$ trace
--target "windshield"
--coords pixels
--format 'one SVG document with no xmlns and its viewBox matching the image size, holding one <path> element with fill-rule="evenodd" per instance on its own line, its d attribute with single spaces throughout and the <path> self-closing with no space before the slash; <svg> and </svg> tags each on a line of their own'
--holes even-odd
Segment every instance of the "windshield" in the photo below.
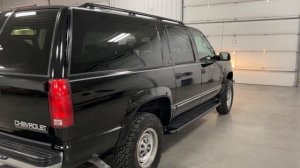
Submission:
<svg viewBox="0 0 300 168">
<path fill-rule="evenodd" d="M 48 74 L 48 68 L 51 44 L 52 40 L 54 26 L 58 10 L 59 9 L 48 9 L 46 10 L 24 11 L 9 13 L 0 14 L 0 27 L 2 27 L 6 19 L 10 14 L 11 16 L 4 26 L 2 33 L 0 35 L 0 72 L 44 75 Z"/>
</svg>

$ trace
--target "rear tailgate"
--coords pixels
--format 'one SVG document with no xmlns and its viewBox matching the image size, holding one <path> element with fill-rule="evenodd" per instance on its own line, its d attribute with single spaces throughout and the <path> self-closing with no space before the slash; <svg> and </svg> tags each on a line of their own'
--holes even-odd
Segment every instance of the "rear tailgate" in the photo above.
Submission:
<svg viewBox="0 0 300 168">
<path fill-rule="evenodd" d="M 41 136 L 31 132 L 41 133 L 44 134 L 48 134 L 48 127 L 50 124 L 50 120 L 48 106 L 48 97 L 45 86 L 47 79 L 39 78 L 27 77 L 5 76 L 0 76 L 0 131 L 11 132 L 17 135 L 24 136 L 30 138 L 36 139 Z"/>
<path fill-rule="evenodd" d="M 37 10 L 10 12 L 0 14 L 0 25 L 1 29 L 0 40 L 0 131 L 11 133 L 25 137 L 40 140 L 41 138 L 49 136 L 50 117 L 48 105 L 48 99 L 47 86 L 49 75 L 49 67 L 50 53 L 53 36 L 55 22 L 57 17 L 58 9 L 45 9 L 41 10 Z"/>
</svg>

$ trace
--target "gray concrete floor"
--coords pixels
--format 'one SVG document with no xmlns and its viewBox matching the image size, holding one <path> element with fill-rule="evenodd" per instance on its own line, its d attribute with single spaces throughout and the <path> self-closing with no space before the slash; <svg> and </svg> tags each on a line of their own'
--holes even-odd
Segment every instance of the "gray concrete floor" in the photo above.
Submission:
<svg viewBox="0 0 300 168">
<path fill-rule="evenodd" d="M 198 120 L 178 133 L 169 136 L 165 136 L 165 148 L 161 161 L 160 168 L 281 168 L 285 167 L 292 168 L 300 168 L 300 89 L 284 87 L 263 86 L 251 85 L 237 85 L 235 87 L 235 95 L 233 108 L 231 113 L 226 116 L 219 116 L 215 111 Z"/>
<path fill-rule="evenodd" d="M 281 168 L 285 167 L 290 168 L 300 168 L 300 89 L 283 87 L 247 85 L 235 84 L 235 97 L 232 112 L 226 116 L 219 116 L 215 111 L 196 121 L 179 132 L 172 135 L 168 135 L 164 137 L 164 151 L 159 168 Z"/>
</svg>

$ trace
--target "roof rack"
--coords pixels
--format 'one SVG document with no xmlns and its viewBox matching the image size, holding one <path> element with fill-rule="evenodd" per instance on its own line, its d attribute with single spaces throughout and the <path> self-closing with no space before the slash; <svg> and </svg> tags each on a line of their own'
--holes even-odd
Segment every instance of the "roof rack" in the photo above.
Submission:
<svg viewBox="0 0 300 168">
<path fill-rule="evenodd" d="M 31 4 L 33 5 L 24 5 L 12 7 L 9 9 L 19 9 L 32 7 L 36 7 L 39 5 L 35 4 Z"/>
<path fill-rule="evenodd" d="M 102 5 L 91 3 L 85 3 L 79 6 L 80 7 L 93 9 L 96 8 L 101 9 L 105 9 L 115 11 L 128 13 L 130 15 L 134 16 L 138 15 L 143 16 L 155 18 L 159 20 L 164 21 L 174 22 L 179 24 L 183 25 L 185 24 L 181 21 L 176 20 L 158 16 L 144 13 L 140 12 L 132 11 L 133 10 L 128 10 L 120 8 L 113 7 L 109 6 Z"/>
</svg>

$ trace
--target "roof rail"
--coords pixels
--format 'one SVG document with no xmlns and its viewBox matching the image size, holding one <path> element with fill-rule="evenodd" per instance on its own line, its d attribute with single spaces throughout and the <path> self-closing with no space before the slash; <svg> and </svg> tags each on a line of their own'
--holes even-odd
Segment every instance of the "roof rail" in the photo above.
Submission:
<svg viewBox="0 0 300 168">
<path fill-rule="evenodd" d="M 185 24 L 181 21 L 176 20 L 158 16 L 144 13 L 140 12 L 138 12 L 130 10 L 119 8 L 108 6 L 102 5 L 91 3 L 85 3 L 79 6 L 80 7 L 93 9 L 96 8 L 101 9 L 105 9 L 115 11 L 128 13 L 130 15 L 134 16 L 138 15 L 143 16 L 155 18 L 159 20 L 164 21 L 174 22 L 179 24 L 183 25 Z"/>
<path fill-rule="evenodd" d="M 35 4 L 31 4 L 33 5 L 24 5 L 12 7 L 9 9 L 19 9 L 32 7 L 36 7 L 39 5 Z"/>
</svg>

